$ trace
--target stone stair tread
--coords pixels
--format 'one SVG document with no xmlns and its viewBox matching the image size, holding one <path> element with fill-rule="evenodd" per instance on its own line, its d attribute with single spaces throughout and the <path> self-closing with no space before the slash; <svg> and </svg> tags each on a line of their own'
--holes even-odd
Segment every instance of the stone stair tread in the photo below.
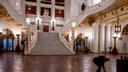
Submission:
<svg viewBox="0 0 128 72">
<path fill-rule="evenodd" d="M 43 32 L 39 32 L 38 34 L 38 38 L 37 42 L 35 46 L 31 51 L 29 54 L 30 55 L 69 55 L 74 54 L 67 48 L 66 47 L 59 39 L 59 34 L 57 33 L 53 33 Z"/>
</svg>

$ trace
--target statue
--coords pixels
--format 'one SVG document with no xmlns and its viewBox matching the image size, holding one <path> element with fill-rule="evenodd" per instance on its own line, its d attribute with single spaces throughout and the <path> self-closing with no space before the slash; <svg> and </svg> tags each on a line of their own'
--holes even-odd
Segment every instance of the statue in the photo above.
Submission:
<svg viewBox="0 0 128 72">
<path fill-rule="evenodd" d="M 42 15 L 46 16 L 49 16 L 49 11 L 45 9 L 44 10 L 44 14 Z"/>
</svg>

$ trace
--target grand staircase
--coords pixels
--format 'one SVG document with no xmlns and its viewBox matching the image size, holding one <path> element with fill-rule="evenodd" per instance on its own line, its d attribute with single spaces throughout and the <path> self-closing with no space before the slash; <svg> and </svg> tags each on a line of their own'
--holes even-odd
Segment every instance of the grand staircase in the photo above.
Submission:
<svg viewBox="0 0 128 72">
<path fill-rule="evenodd" d="M 59 34 L 58 33 L 54 33 L 42 32 L 38 32 L 38 39 L 34 48 L 32 48 L 32 49 L 28 55 L 71 55 L 74 53 L 72 52 L 67 48 L 66 47 L 60 40 L 59 38 Z"/>
</svg>

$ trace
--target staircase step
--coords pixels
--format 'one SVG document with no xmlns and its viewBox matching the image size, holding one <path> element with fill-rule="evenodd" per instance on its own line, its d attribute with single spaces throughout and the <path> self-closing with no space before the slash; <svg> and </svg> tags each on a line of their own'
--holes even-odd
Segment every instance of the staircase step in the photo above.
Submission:
<svg viewBox="0 0 128 72">
<path fill-rule="evenodd" d="M 73 53 L 67 48 L 66 47 L 60 40 L 59 38 L 59 34 L 57 33 L 53 33 L 43 32 L 39 32 L 38 35 L 38 40 L 35 46 L 31 51 L 29 54 L 30 55 L 72 55 Z"/>
</svg>

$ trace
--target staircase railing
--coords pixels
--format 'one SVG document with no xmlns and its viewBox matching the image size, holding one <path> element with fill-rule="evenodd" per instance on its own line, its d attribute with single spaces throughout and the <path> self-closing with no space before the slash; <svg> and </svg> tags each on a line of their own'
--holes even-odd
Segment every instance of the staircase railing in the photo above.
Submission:
<svg viewBox="0 0 128 72">
<path fill-rule="evenodd" d="M 73 47 L 72 43 L 67 41 L 61 32 L 60 34 L 59 32 L 59 38 L 62 43 L 72 52 L 74 53 L 73 48 Z"/>
<path fill-rule="evenodd" d="M 25 50 L 25 54 L 27 54 L 31 52 L 32 48 L 34 48 L 34 46 L 35 46 L 38 39 L 38 31 L 35 25 L 31 25 L 30 29 L 31 31 L 30 37 L 28 34 L 28 47 L 26 46 Z"/>
<path fill-rule="evenodd" d="M 8 2 L 8 0 L 2 0 L 0 2 L 4 6 L 11 17 L 14 18 L 17 22 L 19 22 L 20 24 L 26 24 L 26 22 L 25 22 L 25 17 L 21 15 L 12 7 L 12 5 Z M 10 1 L 10 0 L 9 1 Z"/>
</svg>

